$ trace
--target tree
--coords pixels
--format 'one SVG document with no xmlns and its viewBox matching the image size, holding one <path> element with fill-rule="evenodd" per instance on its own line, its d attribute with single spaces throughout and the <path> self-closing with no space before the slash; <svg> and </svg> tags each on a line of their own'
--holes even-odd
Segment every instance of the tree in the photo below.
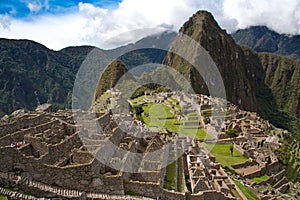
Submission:
<svg viewBox="0 0 300 200">
<path fill-rule="evenodd" d="M 227 136 L 227 137 L 231 138 L 235 138 L 238 137 L 238 133 L 237 130 L 233 129 L 229 129 L 225 131 L 225 132 Z"/>
<path fill-rule="evenodd" d="M 209 117 L 205 117 L 203 120 L 205 124 L 211 123 L 210 122 L 210 118 Z"/>
<path fill-rule="evenodd" d="M 137 105 L 139 106 L 135 106 L 134 108 L 136 116 L 137 119 L 142 121 L 142 119 L 141 115 L 144 111 L 141 105 Z"/>
</svg>

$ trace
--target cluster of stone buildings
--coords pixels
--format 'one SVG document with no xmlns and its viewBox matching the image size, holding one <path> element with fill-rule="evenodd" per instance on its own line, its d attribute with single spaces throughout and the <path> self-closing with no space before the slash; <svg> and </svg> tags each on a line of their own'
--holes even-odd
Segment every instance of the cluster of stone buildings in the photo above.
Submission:
<svg viewBox="0 0 300 200">
<path fill-rule="evenodd" d="M 171 93 L 159 94 L 164 102 L 169 96 L 171 96 L 179 101 L 181 108 L 188 112 L 198 112 L 199 123 L 197 125 L 202 126 L 212 137 L 212 139 L 208 139 L 204 142 L 224 144 L 229 143 L 234 144 L 235 149 L 250 160 L 244 163 L 233 165 L 232 168 L 243 177 L 246 178 L 259 177 L 264 175 L 273 176 L 280 172 L 280 170 L 283 168 L 273 150 L 280 148 L 280 138 L 283 138 L 286 131 L 279 129 L 275 127 L 267 121 L 261 118 L 257 113 L 240 110 L 237 106 L 223 100 L 216 98 L 208 97 L 204 95 L 184 94 L 177 92 L 173 92 Z M 277 190 L 286 192 L 287 184 L 291 184 L 285 179 L 276 185 Z M 229 139 L 225 132 L 225 130 L 233 129 L 237 131 L 238 137 Z M 202 182 L 201 187 L 199 185 L 201 183 L 191 179 L 192 184 L 195 188 L 200 187 L 209 189 L 208 184 Z M 208 173 L 201 178 L 208 177 Z M 191 159 L 195 159 L 192 156 Z M 179 118 L 183 119 L 184 117 Z"/>
<path fill-rule="evenodd" d="M 211 199 L 234 199 L 231 195 L 220 187 L 213 187 L 181 192 L 170 191 L 163 188 L 167 164 L 175 159 L 188 149 L 192 142 L 191 138 L 181 137 L 173 133 L 173 138 L 169 143 L 161 133 L 153 132 L 140 124 L 129 115 L 117 111 L 104 113 L 88 113 L 90 112 L 60 110 L 54 113 L 49 106 L 39 107 L 35 112 L 21 112 L 22 114 L 1 121 L 0 142 L 0 160 L 2 164 L 0 170 L 1 174 L 0 179 L 1 187 L 18 187 L 19 192 L 29 193 L 37 198 L 63 198 L 75 199 L 83 197 L 89 199 L 115 199 L 108 195 L 115 195 L 116 199 L 133 199 L 138 197 L 123 196 L 128 193 L 156 199 L 196 199 L 200 198 Z M 25 141 L 24 145 L 18 148 L 12 147 L 11 142 Z M 217 174 L 214 180 L 217 180 L 218 172 L 214 172 Z M 232 187 L 230 182 L 228 187 Z M 182 165 L 185 163 L 177 163 Z"/>
<path fill-rule="evenodd" d="M 187 162 L 187 166 L 190 180 L 191 188 L 193 193 L 197 193 L 203 191 L 215 191 L 231 196 L 231 189 L 236 190 L 235 186 L 233 182 L 227 174 L 222 168 L 219 163 L 216 162 L 214 157 L 209 156 L 205 151 L 197 146 L 190 146 L 188 153 L 186 156 Z"/>
<path fill-rule="evenodd" d="M 33 112 L 17 111 L 12 118 L 7 118 L 0 120 L 0 163 L 4 163 L 0 168 L 0 185 L 7 187 L 18 187 L 20 191 L 29 193 L 37 198 L 52 197 L 67 199 L 139 199 L 145 198 L 173 200 L 196 199 L 236 199 L 231 191 L 237 192 L 242 199 L 246 199 L 241 191 L 236 187 L 231 178 L 214 158 L 192 138 L 167 131 L 163 133 L 154 131 L 135 119 L 127 108 L 129 102 L 118 99 L 118 91 L 112 91 L 112 95 L 107 96 L 103 101 L 105 105 L 95 104 L 101 112 L 92 112 L 60 110 L 56 112 L 51 112 L 51 105 L 41 105 Z M 172 93 L 144 94 L 148 97 L 155 94 L 153 99 L 147 98 L 149 102 L 164 103 L 174 110 L 179 119 L 184 121 L 183 126 L 196 126 L 203 127 L 212 137 L 206 142 L 227 143 L 234 143 L 235 148 L 251 160 L 232 167 L 243 176 L 248 178 L 278 172 L 281 166 L 272 150 L 280 145 L 278 137 L 269 135 L 274 127 L 254 113 L 243 111 L 223 100 L 202 95 L 187 95 L 177 92 Z M 177 185 L 172 191 L 164 188 L 168 164 L 176 162 L 176 176 L 182 176 L 183 191 L 179 191 Z M 224 131 L 230 129 L 236 129 L 240 136 L 234 140 L 226 138 Z M 197 112 L 198 116 L 188 116 L 196 122 L 186 122 L 188 114 Z M 12 147 L 12 143 L 23 141 L 19 148 Z M 128 196 L 125 194 L 131 194 L 143 196 L 139 197 Z M 175 98 L 176 102 L 169 101 L 170 97 Z M 0 187 L 0 192 L 7 193 L 4 189 Z M 178 168 L 183 168 L 183 172 L 179 172 Z"/>
</svg>

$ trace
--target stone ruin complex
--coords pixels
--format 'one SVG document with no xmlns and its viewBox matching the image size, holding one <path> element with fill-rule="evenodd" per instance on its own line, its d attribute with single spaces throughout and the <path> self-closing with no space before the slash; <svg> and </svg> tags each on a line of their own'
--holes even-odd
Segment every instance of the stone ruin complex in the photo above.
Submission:
<svg viewBox="0 0 300 200">
<path fill-rule="evenodd" d="M 32 112 L 24 112 L 11 118 L 3 119 L 0 125 L 0 156 L 1 162 L 0 175 L 1 193 L 5 195 L 10 194 L 12 199 L 18 199 L 22 198 L 33 199 L 51 198 L 62 199 L 146 199 L 146 197 L 156 199 L 197 199 L 201 197 L 207 199 L 234 199 L 230 194 L 214 187 L 192 192 L 186 191 L 182 193 L 170 191 L 163 188 L 166 166 L 169 159 L 177 154 L 178 144 L 183 152 L 192 144 L 190 139 L 173 134 L 174 138 L 171 142 L 167 142 L 159 133 L 153 132 L 137 123 L 132 124 L 133 120 L 128 117 L 115 117 L 109 112 L 102 114 L 96 114 L 80 111 L 60 110 L 52 113 L 49 106 L 43 106 Z M 4 187 L 19 188 L 14 192 L 10 192 Z M 133 193 L 145 196 L 141 197 L 126 196 Z M 82 118 L 74 120 L 74 113 L 79 114 Z M 21 146 L 13 145 L 19 142 L 23 142 Z M 28 192 L 33 196 L 27 196 L 23 194 Z M 116 123 L 119 118 L 124 121 Z M 76 120 L 82 120 L 79 124 Z M 230 182 L 228 187 L 232 187 Z"/>
<path fill-rule="evenodd" d="M 199 199 L 237 199 L 230 194 L 232 190 L 237 191 L 242 198 L 246 198 L 229 176 L 215 159 L 201 146 L 197 140 L 174 133 L 169 133 L 169 140 L 161 132 L 155 132 L 133 118 L 132 114 L 122 112 L 114 98 L 110 97 L 109 105 L 101 107 L 109 109 L 103 113 L 86 112 L 79 110 L 60 110 L 56 112 L 51 112 L 51 105 L 41 105 L 33 112 L 16 111 L 13 117 L 4 117 L 0 122 L 0 159 L 2 164 L 0 168 L 0 194 L 6 195 L 13 199 L 164 199 L 168 200 Z M 193 105 L 201 116 L 199 124 L 212 133 L 214 137 L 206 142 L 229 143 L 234 142 L 235 148 L 252 161 L 232 167 L 246 178 L 279 172 L 281 167 L 272 150 L 280 145 L 276 136 L 270 136 L 269 132 L 275 128 L 254 113 L 239 110 L 236 106 L 227 103 L 227 109 L 223 110 L 225 122 L 220 124 L 221 120 L 210 113 L 202 113 L 213 109 L 220 104 L 219 100 L 201 95 L 186 96 L 179 93 L 161 94 L 160 101 L 164 101 L 164 97 L 172 96 L 178 99 L 181 107 Z M 184 191 L 168 190 L 164 188 L 167 164 L 175 161 L 177 166 L 182 165 L 183 170 Z M 236 129 L 239 133 L 239 137 L 233 140 L 223 137 L 226 129 Z M 204 123 L 203 118 L 209 118 L 211 123 Z M 17 188 L 17 191 L 10 191 L 5 188 Z M 182 155 L 182 163 L 177 160 Z M 24 194 L 29 192 L 30 196 Z"/>
</svg>

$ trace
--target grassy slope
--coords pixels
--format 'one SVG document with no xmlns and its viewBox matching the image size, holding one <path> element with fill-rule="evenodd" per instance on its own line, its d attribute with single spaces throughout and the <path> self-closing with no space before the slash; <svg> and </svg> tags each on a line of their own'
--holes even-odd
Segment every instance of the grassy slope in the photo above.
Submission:
<svg viewBox="0 0 300 200">
<path fill-rule="evenodd" d="M 176 162 L 172 162 L 174 163 L 169 164 L 166 169 L 166 174 L 165 178 L 164 187 L 165 188 L 169 190 L 175 190 L 176 186 L 175 187 L 176 182 L 175 177 L 176 179 Z"/>
<path fill-rule="evenodd" d="M 270 177 L 271 176 L 263 175 L 265 176 L 255 177 L 251 178 L 251 180 L 257 183 L 260 183 L 269 179 Z"/>
<path fill-rule="evenodd" d="M 163 104 L 159 104 L 151 103 L 143 106 L 144 112 L 149 114 L 149 118 L 143 115 L 143 119 L 146 125 L 150 126 L 151 127 L 158 127 L 161 129 L 166 128 L 171 131 L 176 132 L 180 134 L 189 136 L 194 137 L 196 136 L 197 139 L 206 139 L 211 137 L 199 126 L 200 127 L 185 127 L 179 124 L 180 123 L 178 119 L 174 118 L 174 114 L 170 111 L 171 109 L 167 106 Z M 133 101 L 135 102 L 140 102 L 140 99 L 136 100 Z"/>
<path fill-rule="evenodd" d="M 205 144 L 204 142 L 203 146 L 210 150 L 212 155 L 216 157 L 216 159 L 223 167 L 227 167 L 231 168 L 231 165 L 242 163 L 248 160 L 248 158 L 244 157 L 241 153 L 234 148 L 233 155 L 233 157 L 231 156 L 230 147 L 231 144 Z"/>
<path fill-rule="evenodd" d="M 234 182 L 239 188 L 247 198 L 249 200 L 258 200 L 260 199 L 245 186 L 238 181 L 237 180 L 233 180 Z"/>
</svg>

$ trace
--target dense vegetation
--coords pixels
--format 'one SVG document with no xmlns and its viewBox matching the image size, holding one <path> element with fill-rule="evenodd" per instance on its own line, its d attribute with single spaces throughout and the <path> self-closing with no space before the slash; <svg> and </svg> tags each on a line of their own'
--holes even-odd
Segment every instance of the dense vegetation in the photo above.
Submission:
<svg viewBox="0 0 300 200">
<path fill-rule="evenodd" d="M 31 41 L 23 40 L 22 41 L 1 39 L 0 42 L 0 115 L 8 114 L 14 110 L 20 108 L 33 109 L 40 103 L 44 103 L 46 102 L 53 103 L 55 108 L 69 108 L 71 103 L 71 92 L 76 73 L 82 62 L 84 57 L 93 47 L 89 47 L 67 48 L 61 51 L 56 52 L 48 49 L 40 44 Z"/>
<path fill-rule="evenodd" d="M 33 110 L 38 104 L 47 102 L 53 104 L 55 109 L 60 108 L 71 108 L 72 91 L 77 72 L 89 53 L 95 48 L 90 46 L 72 47 L 65 48 L 60 51 L 54 51 L 49 49 L 42 45 L 32 41 L 26 40 L 16 40 L 0 39 L 0 116 L 8 114 L 17 109 L 22 108 Z M 174 37 L 175 33 L 162 33 L 161 38 L 152 36 L 143 39 L 134 44 L 132 44 L 112 50 L 103 50 L 99 49 L 99 53 L 103 54 L 103 56 L 110 55 L 120 55 L 119 60 L 128 65 L 127 69 L 131 69 L 138 65 L 142 65 L 148 63 L 161 63 L 167 52 L 159 49 L 145 48 L 142 47 L 150 46 L 149 41 L 158 46 L 163 43 L 166 47 Z M 110 84 L 105 85 L 101 91 L 110 87 L 111 77 L 111 73 L 115 73 L 114 78 L 117 78 L 124 73 L 124 66 L 119 74 L 113 70 L 109 72 L 103 81 Z M 139 74 L 146 68 L 137 70 L 135 73 Z M 116 69 L 124 65 L 118 65 Z"/>
</svg>

